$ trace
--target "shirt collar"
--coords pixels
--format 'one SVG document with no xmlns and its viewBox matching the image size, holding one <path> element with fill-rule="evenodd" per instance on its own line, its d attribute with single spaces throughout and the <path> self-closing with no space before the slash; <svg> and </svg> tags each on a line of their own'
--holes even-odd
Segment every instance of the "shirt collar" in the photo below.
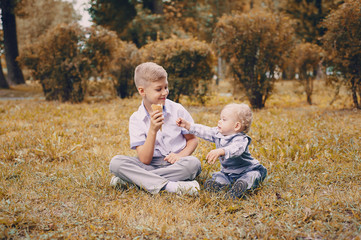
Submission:
<svg viewBox="0 0 361 240">
<path fill-rule="evenodd" d="M 144 102 L 143 100 L 142 103 L 138 110 L 140 114 L 141 115 L 143 120 L 147 119 L 145 118 L 150 118 L 150 116 L 148 112 L 145 107 Z M 165 118 L 169 113 L 170 115 L 170 109 L 168 99 L 166 99 L 165 104 L 163 107 L 163 114 Z"/>
</svg>

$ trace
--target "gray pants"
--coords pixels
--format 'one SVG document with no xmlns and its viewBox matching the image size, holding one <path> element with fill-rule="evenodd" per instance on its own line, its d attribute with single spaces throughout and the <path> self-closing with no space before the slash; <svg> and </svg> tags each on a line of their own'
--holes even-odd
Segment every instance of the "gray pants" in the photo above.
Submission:
<svg viewBox="0 0 361 240">
<path fill-rule="evenodd" d="M 111 173 L 125 181 L 132 183 L 144 189 L 153 194 L 157 193 L 170 181 L 178 181 L 193 180 L 201 173 L 201 163 L 196 157 L 192 156 L 183 157 L 173 164 L 166 161 L 161 157 L 153 158 L 151 164 L 147 165 L 143 163 L 136 157 L 131 157 L 122 155 L 118 155 L 113 157 L 110 163 L 109 168 Z"/>
<path fill-rule="evenodd" d="M 263 165 L 259 165 L 257 166 L 251 170 L 244 173 L 238 174 L 230 174 L 222 172 L 222 171 L 214 173 L 212 176 L 212 179 L 218 182 L 223 185 L 227 185 L 231 186 L 232 185 L 239 179 L 245 181 L 248 185 L 247 189 L 253 189 L 257 188 L 260 184 L 262 182 L 263 182 L 267 175 L 267 170 Z"/>
</svg>

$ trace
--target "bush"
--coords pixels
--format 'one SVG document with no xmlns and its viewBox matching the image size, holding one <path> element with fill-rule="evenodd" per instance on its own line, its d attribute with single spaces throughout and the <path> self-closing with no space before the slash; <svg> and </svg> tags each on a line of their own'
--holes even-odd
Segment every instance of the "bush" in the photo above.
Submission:
<svg viewBox="0 0 361 240">
<path fill-rule="evenodd" d="M 91 68 L 91 76 L 95 78 L 104 78 L 109 71 L 111 62 L 115 57 L 115 52 L 117 49 L 120 41 L 115 32 L 106 29 L 99 26 L 91 27 L 87 33 L 87 38 L 84 45 L 83 53 L 85 57 L 89 59 Z"/>
<path fill-rule="evenodd" d="M 134 93 L 136 89 L 129 87 L 133 85 L 133 75 L 135 67 L 137 64 L 137 50 L 138 50 L 134 44 L 121 41 L 118 37 L 115 32 L 103 28 L 98 26 L 90 29 L 88 38 L 85 45 L 84 54 L 90 60 L 92 70 L 91 75 L 96 79 L 112 79 L 113 85 L 117 93 L 117 95 L 123 98 L 130 96 Z"/>
<path fill-rule="evenodd" d="M 327 32 L 322 38 L 324 46 L 329 56 L 329 63 L 333 68 L 335 72 L 340 71 L 344 76 L 344 82 L 351 90 L 353 102 L 356 108 L 361 108 L 361 30 L 361 2 L 358 0 L 348 0 L 335 11 L 330 14 L 326 19 L 323 26 L 327 28 Z"/>
<path fill-rule="evenodd" d="M 89 71 L 89 64 L 87 59 L 83 55 L 81 51 L 81 45 L 85 37 L 83 32 L 78 25 L 68 25 L 62 24 L 57 26 L 48 32 L 37 42 L 26 47 L 23 53 L 20 57 L 20 62 L 28 68 L 31 72 L 32 77 L 37 80 L 40 80 L 46 100 L 55 100 L 77 102 L 81 102 L 84 98 L 86 87 L 86 77 Z"/>
<path fill-rule="evenodd" d="M 215 63 L 215 58 L 210 46 L 206 43 L 193 39 L 169 39 L 167 40 L 154 42 L 147 45 L 140 49 L 141 62 L 152 61 L 164 67 L 168 74 L 169 89 L 170 91 L 169 98 L 178 102 L 181 95 L 190 96 L 194 96 L 198 98 L 203 102 L 208 89 L 207 88 L 214 74 L 213 68 Z"/>
<path fill-rule="evenodd" d="M 317 74 L 317 70 L 322 59 L 324 54 L 322 48 L 316 44 L 308 43 L 300 43 L 293 49 L 292 54 L 292 61 L 294 66 L 296 70 L 299 74 L 299 80 L 303 83 L 307 97 L 307 102 L 312 106 L 312 98 L 311 98 L 313 90 L 313 81 Z"/>
<path fill-rule="evenodd" d="M 245 88 L 247 96 L 251 104 L 255 108 L 263 108 L 268 97 L 270 96 L 275 80 L 274 74 L 277 67 L 282 66 L 283 54 L 289 50 L 292 44 L 293 38 L 293 31 L 289 21 L 286 17 L 278 16 L 274 14 L 260 11 L 244 14 L 226 15 L 222 17 L 216 25 L 214 41 L 221 51 L 221 55 L 230 63 L 230 67 L 234 77 Z"/>
<path fill-rule="evenodd" d="M 122 41 L 119 41 L 117 50 L 115 52 L 115 56 L 112 62 L 112 65 L 110 69 L 110 73 L 113 79 L 114 87 L 119 97 L 124 98 L 131 96 L 136 92 L 136 90 L 133 79 L 135 68 L 140 62 L 139 61 L 138 49 L 135 44 Z"/>
</svg>

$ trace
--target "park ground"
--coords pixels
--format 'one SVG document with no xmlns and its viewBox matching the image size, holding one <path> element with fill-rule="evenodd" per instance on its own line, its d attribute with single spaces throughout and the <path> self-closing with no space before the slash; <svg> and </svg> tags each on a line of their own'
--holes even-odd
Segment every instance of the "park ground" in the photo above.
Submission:
<svg viewBox="0 0 361 240">
<path fill-rule="evenodd" d="M 313 97 L 314 105 L 308 105 L 301 86 L 293 81 L 278 82 L 264 109 L 254 111 L 254 120 L 249 134 L 252 138 L 251 152 L 268 170 L 268 176 L 260 188 L 248 194 L 246 198 L 236 201 L 225 200 L 223 194 L 208 193 L 201 189 L 198 197 L 181 196 L 165 193 L 153 195 L 133 187 L 126 190 L 113 189 L 109 185 L 111 175 L 108 169 L 109 160 L 116 154 L 136 155 L 129 147 L 128 118 L 138 107 L 140 100 L 138 96 L 128 99 L 88 97 L 84 103 L 76 104 L 45 101 L 38 85 L 28 84 L 0 92 L 0 239 L 241 239 L 361 239 L 361 111 L 354 109 L 347 89 L 342 89 L 339 96 L 334 99 L 333 90 L 322 81 L 316 81 Z M 218 87 L 213 87 L 214 93 L 204 105 L 185 98 L 181 102 L 190 112 L 196 122 L 212 126 L 217 123 L 221 107 L 230 102 L 248 102 L 242 92 L 232 92 L 233 85 L 222 81 Z M 210 165 L 206 163 L 205 156 L 215 145 L 201 140 L 194 154 L 202 161 L 203 172 L 197 178 L 201 185 L 220 165 Z"/>
</svg>

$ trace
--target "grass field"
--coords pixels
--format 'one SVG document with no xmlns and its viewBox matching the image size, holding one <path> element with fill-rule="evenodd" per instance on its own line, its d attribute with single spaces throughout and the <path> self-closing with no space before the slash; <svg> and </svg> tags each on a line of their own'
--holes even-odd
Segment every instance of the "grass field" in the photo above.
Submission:
<svg viewBox="0 0 361 240">
<path fill-rule="evenodd" d="M 135 188 L 122 191 L 108 187 L 111 176 L 108 169 L 109 160 L 116 154 L 136 155 L 129 147 L 128 118 L 137 108 L 140 102 L 138 97 L 124 100 L 92 101 L 74 105 L 66 103 L 48 102 L 38 99 L 10 101 L 0 101 L 0 239 L 241 239 L 361 239 L 361 111 L 353 109 L 348 95 L 344 90 L 331 107 L 332 91 L 321 82 L 317 82 L 313 100 L 316 105 L 308 106 L 300 86 L 291 81 L 278 83 L 265 109 L 254 111 L 254 120 L 249 134 L 253 140 L 250 151 L 268 170 L 269 174 L 261 188 L 239 201 L 225 200 L 222 194 L 212 194 L 201 190 L 198 198 L 164 193 L 152 195 Z M 195 121 L 212 126 L 217 122 L 220 109 L 234 98 L 223 96 L 212 96 L 204 107 L 186 99 L 182 102 L 192 115 Z M 198 178 L 201 185 L 220 165 L 209 166 L 204 159 L 208 151 L 214 148 L 213 144 L 201 140 L 195 154 L 202 162 L 203 171 Z M 246 101 L 243 95 L 239 94 L 236 101 Z M 222 89 L 227 90 L 227 84 L 223 84 Z"/>
</svg>

